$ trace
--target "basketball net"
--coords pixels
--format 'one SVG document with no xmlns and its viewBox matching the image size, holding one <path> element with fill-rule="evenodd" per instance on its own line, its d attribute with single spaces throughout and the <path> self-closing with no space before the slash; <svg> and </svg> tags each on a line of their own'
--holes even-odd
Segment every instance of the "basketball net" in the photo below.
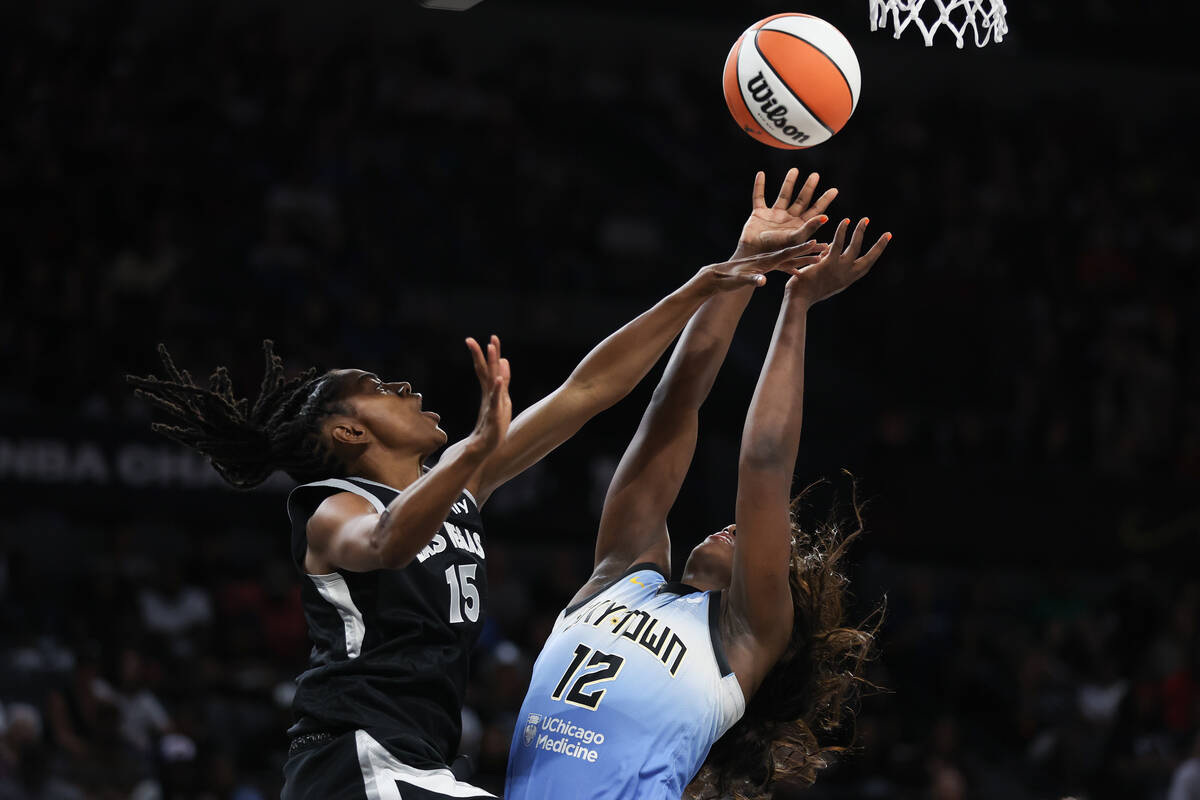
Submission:
<svg viewBox="0 0 1200 800">
<path fill-rule="evenodd" d="M 1005 20 L 1006 8 L 1003 0 L 870 0 L 870 25 L 872 31 L 888 27 L 887 17 L 891 15 L 895 39 L 912 23 L 921 31 L 927 46 L 932 46 L 934 34 L 942 27 L 948 28 L 955 35 L 957 47 L 961 49 L 968 29 L 973 31 L 976 47 L 982 47 L 992 39 L 999 44 L 1008 30 Z M 935 5 L 939 17 L 934 21 L 933 16 Z M 926 14 L 922 17 L 922 7 L 926 7 Z"/>
</svg>

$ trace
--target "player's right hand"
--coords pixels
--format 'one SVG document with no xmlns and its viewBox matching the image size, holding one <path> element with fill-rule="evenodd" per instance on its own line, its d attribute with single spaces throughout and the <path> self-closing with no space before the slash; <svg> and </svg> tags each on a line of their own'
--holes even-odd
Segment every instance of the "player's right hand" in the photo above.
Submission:
<svg viewBox="0 0 1200 800">
<path fill-rule="evenodd" d="M 777 197 L 770 207 L 765 202 L 765 173 L 760 171 L 756 175 L 752 196 L 752 209 L 739 238 L 735 256 L 748 256 L 778 249 L 785 245 L 787 237 L 806 223 L 823 214 L 839 193 L 836 188 L 830 188 L 814 199 L 819 177 L 817 173 L 810 174 L 793 200 L 799 169 L 791 168 L 786 174 Z"/>
<path fill-rule="evenodd" d="M 493 334 L 488 342 L 486 356 L 474 338 L 467 338 L 466 341 L 481 388 L 481 405 L 475 428 L 470 436 L 471 444 L 484 454 L 494 451 L 504 439 L 512 416 L 512 405 L 508 390 L 511 374 L 509 362 L 500 356 L 500 339 Z"/>
<path fill-rule="evenodd" d="M 780 240 L 778 249 L 747 256 L 736 257 L 724 262 L 706 266 L 701 272 L 707 276 L 716 291 L 726 291 L 765 284 L 765 274 L 775 270 L 792 272 L 818 262 L 826 253 L 826 245 L 813 240 L 811 236 L 827 219 L 823 214 L 807 221 Z"/>
</svg>

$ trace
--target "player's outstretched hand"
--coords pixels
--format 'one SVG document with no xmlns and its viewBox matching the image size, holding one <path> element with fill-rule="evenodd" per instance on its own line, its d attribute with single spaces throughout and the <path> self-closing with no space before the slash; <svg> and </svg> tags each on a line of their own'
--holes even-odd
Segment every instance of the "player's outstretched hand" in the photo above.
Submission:
<svg viewBox="0 0 1200 800">
<path fill-rule="evenodd" d="M 508 389 L 511 377 L 509 361 L 500 355 L 500 339 L 493 334 L 488 342 L 486 356 L 474 338 L 467 338 L 466 343 L 471 355 L 481 390 L 481 405 L 475 428 L 470 437 L 474 444 L 484 453 L 491 453 L 504 440 L 512 415 L 512 407 Z"/>
<path fill-rule="evenodd" d="M 851 220 L 845 219 L 840 223 L 825 255 L 814 263 L 795 270 L 787 285 L 789 298 L 810 306 L 842 291 L 867 273 L 883 252 L 893 235 L 885 232 L 866 253 L 860 256 L 866 229 L 870 219 L 863 217 L 855 227 L 848 244 L 846 240 Z"/>
<path fill-rule="evenodd" d="M 777 197 L 769 207 L 765 200 L 765 172 L 756 173 L 752 196 L 752 211 L 744 226 L 734 256 L 748 256 L 776 250 L 786 246 L 788 237 L 805 223 L 823 214 L 836 197 L 838 190 L 832 187 L 814 199 L 820 176 L 815 172 L 809 175 L 797 194 L 793 197 L 799 174 L 799 169 L 791 168 L 786 174 Z"/>
<path fill-rule="evenodd" d="M 777 270 L 794 273 L 798 269 L 817 263 L 824 255 L 827 246 L 809 238 L 828 218 L 823 215 L 812 218 L 781 238 L 780 248 L 752 255 L 736 256 L 728 261 L 703 267 L 701 273 L 710 279 L 716 291 L 736 290 L 748 286 L 760 286 L 766 282 L 766 273 Z"/>
</svg>

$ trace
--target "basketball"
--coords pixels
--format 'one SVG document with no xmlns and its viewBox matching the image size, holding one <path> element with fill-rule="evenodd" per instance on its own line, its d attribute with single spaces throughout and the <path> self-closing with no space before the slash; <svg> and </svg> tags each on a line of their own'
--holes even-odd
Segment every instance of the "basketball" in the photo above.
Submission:
<svg viewBox="0 0 1200 800">
<path fill-rule="evenodd" d="M 735 42 L 726 60 L 723 79 L 724 96 L 729 109 L 739 127 L 758 141 L 781 149 L 804 149 L 824 142 L 843 127 L 857 106 L 861 81 L 858 60 L 849 42 L 837 28 L 822 19 L 801 13 L 784 13 L 768 17 L 752 25 Z"/>
</svg>

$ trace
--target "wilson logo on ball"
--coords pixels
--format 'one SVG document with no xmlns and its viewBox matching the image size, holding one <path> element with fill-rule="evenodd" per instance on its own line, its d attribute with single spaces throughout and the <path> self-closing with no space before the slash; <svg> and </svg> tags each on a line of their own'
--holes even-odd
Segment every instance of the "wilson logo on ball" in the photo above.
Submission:
<svg viewBox="0 0 1200 800">
<path fill-rule="evenodd" d="M 782 134 L 799 143 L 803 143 L 811 137 L 787 121 L 787 108 L 778 102 L 763 73 L 759 72 L 747 82 L 745 89 L 755 101 L 762 103 L 759 107 L 766 122 L 770 123 L 781 130 Z"/>
<path fill-rule="evenodd" d="M 801 149 L 823 143 L 844 126 L 857 105 L 861 81 L 858 61 L 851 45 L 836 28 L 823 20 L 806 14 L 790 13 L 771 16 L 750 27 L 735 42 L 725 63 L 723 85 L 726 102 L 735 120 L 742 129 L 760 142 L 783 149 Z"/>
</svg>

